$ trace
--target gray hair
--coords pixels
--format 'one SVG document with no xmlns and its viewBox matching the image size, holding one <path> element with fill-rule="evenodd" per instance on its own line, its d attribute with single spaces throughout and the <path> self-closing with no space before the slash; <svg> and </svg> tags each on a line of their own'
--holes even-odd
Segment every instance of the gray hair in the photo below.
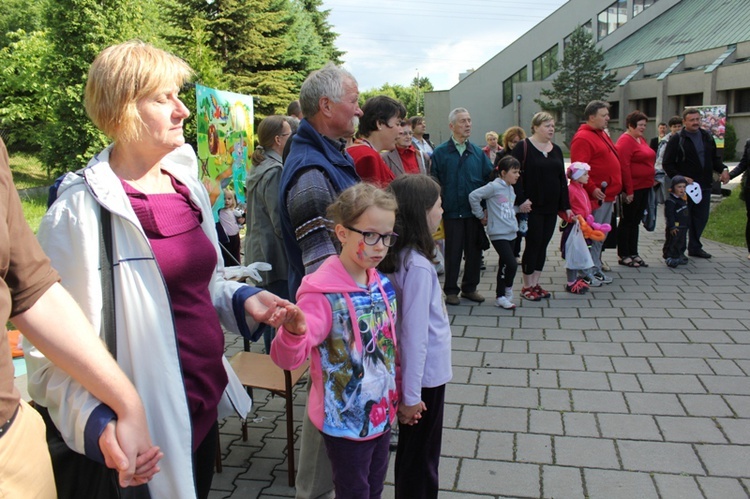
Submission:
<svg viewBox="0 0 750 499">
<path fill-rule="evenodd" d="M 326 65 L 310 74 L 303 83 L 300 92 L 300 103 L 303 115 L 307 118 L 311 118 L 317 114 L 319 110 L 319 102 L 321 97 L 327 97 L 334 102 L 340 102 L 344 94 L 344 84 L 347 80 L 351 80 L 356 86 L 356 79 L 346 70 L 336 65 L 332 62 L 328 62 Z"/>
<path fill-rule="evenodd" d="M 463 108 L 454 108 L 449 114 L 449 123 L 455 123 L 457 114 L 462 113 L 469 113 L 467 109 Z"/>
</svg>

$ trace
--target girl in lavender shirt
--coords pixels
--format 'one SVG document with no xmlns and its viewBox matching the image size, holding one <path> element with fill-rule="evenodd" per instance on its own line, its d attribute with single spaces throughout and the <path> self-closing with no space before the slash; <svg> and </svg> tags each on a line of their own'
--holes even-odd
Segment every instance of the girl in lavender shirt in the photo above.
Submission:
<svg viewBox="0 0 750 499">
<path fill-rule="evenodd" d="M 396 331 L 400 368 L 399 390 L 401 397 L 398 414 L 399 420 L 399 435 L 395 466 L 395 498 L 436 498 L 438 494 L 438 469 L 441 447 L 445 385 L 452 379 L 451 358 L 451 333 L 442 290 L 432 261 L 435 253 L 435 245 L 432 235 L 440 222 L 443 211 L 441 206 L 440 187 L 430 176 L 420 174 L 400 176 L 387 188 L 394 193 L 399 205 L 395 229 L 400 235 L 392 251 L 387 254 L 379 269 L 387 274 L 396 291 L 398 314 Z"/>
</svg>

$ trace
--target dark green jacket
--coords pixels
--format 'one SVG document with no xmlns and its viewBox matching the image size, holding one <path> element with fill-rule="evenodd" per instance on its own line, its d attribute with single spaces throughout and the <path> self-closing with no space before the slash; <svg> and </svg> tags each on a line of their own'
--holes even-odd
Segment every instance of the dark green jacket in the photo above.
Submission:
<svg viewBox="0 0 750 499">
<path fill-rule="evenodd" d="M 489 176 L 492 170 L 492 166 L 488 158 L 481 149 L 467 140 L 464 154 L 460 156 L 453 141 L 451 137 L 446 142 L 435 148 L 432 158 L 432 163 L 430 173 L 440 184 L 442 188 L 442 205 L 445 219 L 453 219 L 473 217 L 468 197 L 472 191 L 485 185 L 489 180 Z"/>
</svg>

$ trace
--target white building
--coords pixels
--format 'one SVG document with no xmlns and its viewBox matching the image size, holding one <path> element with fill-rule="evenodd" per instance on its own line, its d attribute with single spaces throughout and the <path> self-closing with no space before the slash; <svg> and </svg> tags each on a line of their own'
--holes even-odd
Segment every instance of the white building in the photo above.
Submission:
<svg viewBox="0 0 750 499">
<path fill-rule="evenodd" d="M 657 124 L 681 113 L 686 106 L 723 104 L 727 106 L 728 122 L 736 128 L 739 150 L 750 135 L 750 0 L 570 0 L 483 65 L 469 74 L 449 90 L 430 92 L 425 95 L 425 114 L 433 142 L 438 143 L 448 139 L 447 117 L 451 109 L 465 106 L 473 116 L 473 142 L 484 145 L 484 132 L 492 130 L 502 133 L 508 126 L 519 125 L 528 130 L 531 118 L 540 108 L 534 101 L 556 76 L 549 63 L 551 57 L 561 62 L 566 39 L 579 24 L 591 31 L 597 44 L 604 51 L 606 68 L 617 77 L 619 84 L 608 100 L 612 105 L 610 126 L 615 137 L 624 126 L 624 117 L 637 108 L 650 118 L 646 136 L 654 136 Z"/>
</svg>

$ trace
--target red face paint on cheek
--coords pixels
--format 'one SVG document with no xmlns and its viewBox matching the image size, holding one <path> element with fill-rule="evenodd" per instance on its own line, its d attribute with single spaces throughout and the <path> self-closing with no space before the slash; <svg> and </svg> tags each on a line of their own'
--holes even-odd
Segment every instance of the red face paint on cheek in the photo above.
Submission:
<svg viewBox="0 0 750 499">
<path fill-rule="evenodd" d="M 364 253 L 365 248 L 365 245 L 364 240 L 360 240 L 358 244 L 357 258 L 361 261 L 364 260 L 365 252 Z"/>
</svg>

